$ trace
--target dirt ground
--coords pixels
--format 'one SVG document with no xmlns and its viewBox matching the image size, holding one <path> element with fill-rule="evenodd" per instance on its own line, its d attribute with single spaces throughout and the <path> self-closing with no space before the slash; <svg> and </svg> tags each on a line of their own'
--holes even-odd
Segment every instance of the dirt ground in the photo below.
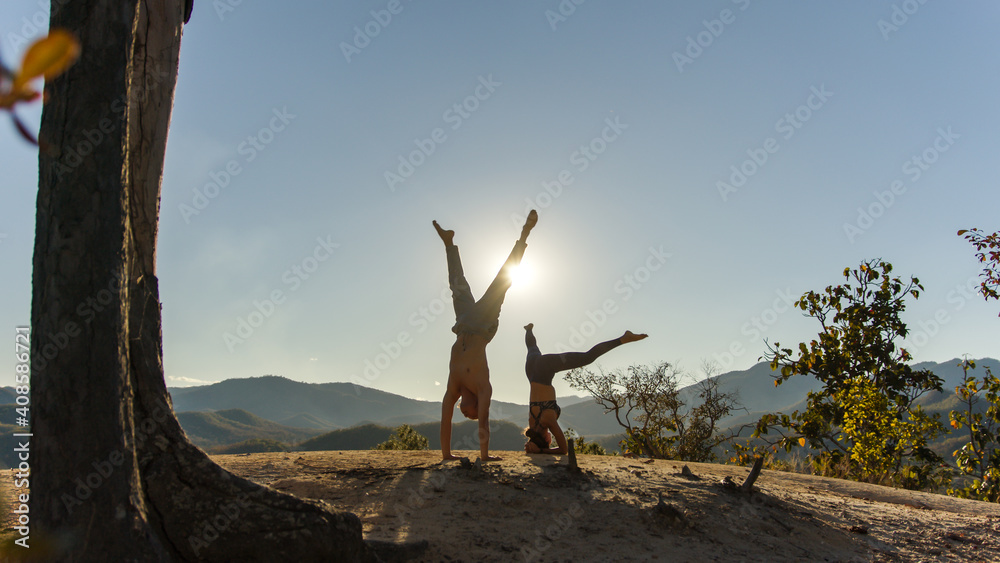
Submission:
<svg viewBox="0 0 1000 563">
<path fill-rule="evenodd" d="M 681 462 L 602 456 L 579 456 L 579 472 L 572 472 L 563 457 L 499 451 L 502 461 L 477 465 L 478 452 L 455 452 L 469 460 L 441 462 L 439 451 L 335 451 L 213 456 L 215 460 L 235 474 L 297 496 L 322 500 L 360 516 L 366 539 L 397 541 L 427 540 L 429 547 L 417 561 L 662 561 L 863 562 L 1000 561 L 1000 505 L 797 474 L 763 471 L 749 496 L 722 484 L 726 477 L 740 485 L 750 470 L 735 466 L 689 463 L 686 475 Z"/>
</svg>

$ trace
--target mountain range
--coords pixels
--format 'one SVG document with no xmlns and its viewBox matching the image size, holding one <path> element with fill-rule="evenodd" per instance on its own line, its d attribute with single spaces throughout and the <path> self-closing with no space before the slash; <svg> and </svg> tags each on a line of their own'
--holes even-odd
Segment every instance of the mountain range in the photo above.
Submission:
<svg viewBox="0 0 1000 563">
<path fill-rule="evenodd" d="M 260 432 L 255 437 L 287 441 L 279 436 L 305 431 L 313 434 L 367 425 L 380 427 L 387 438 L 386 430 L 405 423 L 414 426 L 430 423 L 435 427 L 428 430 L 436 439 L 440 408 L 440 402 L 421 401 L 348 383 L 311 384 L 293 381 L 284 377 L 270 376 L 232 379 L 211 385 L 170 389 L 175 411 L 182 415 L 182 424 L 193 440 L 216 445 L 232 438 L 217 432 L 215 438 L 209 438 L 204 427 L 194 427 L 194 419 L 185 411 L 214 411 L 225 418 L 221 412 L 240 409 L 286 428 L 259 426 Z M 774 373 L 765 361 L 748 369 L 729 372 L 717 376 L 720 392 L 737 392 L 742 409 L 721 422 L 728 427 L 754 422 L 765 412 L 787 412 L 804 408 L 806 393 L 821 388 L 816 379 L 802 376 L 793 377 L 778 386 L 774 385 Z M 605 413 L 603 407 L 587 397 L 559 397 L 562 413 L 559 422 L 564 429 L 571 428 L 583 436 L 596 438 L 620 434 L 622 430 L 613 414 Z M 947 411 L 956 406 L 953 390 L 963 377 L 959 359 L 941 363 L 927 362 L 913 364 L 914 369 L 929 369 L 944 380 L 944 393 L 930 393 L 920 400 L 928 411 Z M 527 405 L 496 401 L 491 404 L 491 420 L 509 422 L 520 428 L 527 423 Z M 987 358 L 975 361 L 978 367 L 973 374 L 981 374 L 984 366 L 1000 367 L 1000 361 Z M 683 395 L 692 400 L 697 388 L 690 386 L 682 390 Z M 252 434 L 252 426 L 241 429 L 240 436 Z M 206 424 L 203 417 L 198 424 Z"/>
<path fill-rule="evenodd" d="M 266 376 L 232 379 L 209 385 L 169 389 L 179 421 L 191 440 L 200 447 L 215 450 L 226 445 L 251 441 L 274 441 L 299 449 L 364 449 L 386 440 L 394 427 L 408 423 L 430 440 L 432 449 L 438 447 L 440 402 L 422 401 L 349 383 L 305 383 L 274 375 Z M 790 412 L 804 408 L 806 393 L 820 388 L 815 378 L 796 376 L 776 388 L 774 374 L 767 363 L 761 362 L 748 369 L 728 372 L 717 376 L 720 392 L 737 392 L 742 408 L 721 422 L 722 426 L 732 428 L 755 422 L 763 413 Z M 614 446 L 623 430 L 614 417 L 587 396 L 559 397 L 562 410 L 560 425 L 607 446 Z M 523 443 L 520 433 L 527 420 L 527 405 L 494 400 L 491 406 L 491 420 L 495 422 L 491 438 L 492 449 L 519 449 Z M 929 369 L 945 380 L 943 393 L 928 393 L 920 402 L 927 411 L 945 413 L 959 406 L 953 389 L 962 379 L 960 360 L 939 363 L 927 362 L 913 364 L 914 369 Z M 15 431 L 14 389 L 0 387 L 0 424 L 6 441 L 12 440 L 10 433 Z M 476 424 L 456 414 L 454 436 L 475 435 Z M 1000 372 L 1000 361 L 988 358 L 977 360 L 974 375 L 982 375 L 984 365 Z M 698 391 L 693 385 L 682 390 L 682 395 L 690 401 Z M 454 446 L 458 449 L 476 449 L 472 447 Z"/>
</svg>

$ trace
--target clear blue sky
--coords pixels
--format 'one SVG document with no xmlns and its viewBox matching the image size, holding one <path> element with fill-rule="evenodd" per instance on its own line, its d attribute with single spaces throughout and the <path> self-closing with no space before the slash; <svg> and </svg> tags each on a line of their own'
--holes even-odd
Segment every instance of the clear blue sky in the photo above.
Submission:
<svg viewBox="0 0 1000 563">
<path fill-rule="evenodd" d="M 600 362 L 606 370 L 667 359 L 698 375 L 702 360 L 715 358 L 725 370 L 748 368 L 765 352 L 763 337 L 789 346 L 815 337 L 819 323 L 787 308 L 785 301 L 841 281 L 843 269 L 874 257 L 890 261 L 899 276 L 918 276 L 927 289 L 906 311 L 917 361 L 1000 355 L 1000 306 L 971 292 L 981 268 L 958 228 L 1000 229 L 996 167 L 1000 150 L 1000 8 L 993 2 L 777 2 L 717 0 L 712 2 L 510 1 L 245 2 L 221 13 L 227 1 L 196 0 L 193 18 L 185 29 L 162 195 L 158 269 L 163 300 L 165 368 L 171 386 L 274 373 L 306 382 L 352 381 L 410 397 L 439 400 L 446 382 L 453 312 L 448 294 L 444 251 L 430 220 L 454 229 L 474 292 L 483 292 L 515 240 L 528 206 L 541 212 L 522 264 L 525 276 L 508 293 L 498 334 L 488 349 L 496 399 L 527 402 L 522 325 L 534 321 L 541 350 L 582 349 L 631 329 L 651 338 L 608 353 Z M 6 125 L 0 139 L 3 204 L 0 208 L 0 318 L 9 329 L 28 322 L 37 168 L 34 153 Z M 20 56 L 19 37 L 46 14 L 34 1 L 6 0 L 0 22 L 0 53 L 9 64 Z M 257 325 L 235 344 L 241 321 Z M 37 110 L 22 116 L 37 125 Z M 560 395 L 572 391 L 557 378 Z"/>
</svg>

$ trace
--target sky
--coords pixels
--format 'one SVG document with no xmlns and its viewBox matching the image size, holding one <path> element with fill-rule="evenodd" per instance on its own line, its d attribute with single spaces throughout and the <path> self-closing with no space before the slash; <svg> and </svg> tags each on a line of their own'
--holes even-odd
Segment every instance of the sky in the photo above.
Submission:
<svg viewBox="0 0 1000 563">
<path fill-rule="evenodd" d="M 434 402 L 444 394 L 454 321 L 443 245 L 430 221 L 453 230 L 475 296 L 485 290 L 517 238 L 528 208 L 540 212 L 515 283 L 506 295 L 497 335 L 487 349 L 495 399 L 526 404 L 524 325 L 532 322 L 542 352 L 582 350 L 631 330 L 650 337 L 612 351 L 597 362 L 604 371 L 668 360 L 697 379 L 707 359 L 724 371 L 749 368 L 767 351 L 765 340 L 792 347 L 815 337 L 820 324 L 790 306 L 802 293 L 841 283 L 844 269 L 876 258 L 892 263 L 895 276 L 919 278 L 925 289 L 902 316 L 912 330 L 905 346 L 919 362 L 1000 355 L 1000 304 L 975 294 L 982 268 L 959 228 L 999 229 L 1000 190 L 996 186 L 1000 147 L 1000 7 L 991 1 L 767 2 L 752 0 L 696 2 L 565 0 L 483 2 L 399 0 L 263 2 L 198 0 L 185 29 L 163 180 L 157 264 L 163 311 L 164 364 L 169 387 L 273 374 L 304 382 L 349 382 Z M 37 158 L 8 123 L 0 127 L 0 319 L 10 330 L 29 323 Z M 5 0 L 0 26 L 0 57 L 11 66 L 47 24 L 48 2 Z M 37 128 L 38 105 L 18 113 Z M 558 394 L 577 394 L 557 375 Z"/>
</svg>

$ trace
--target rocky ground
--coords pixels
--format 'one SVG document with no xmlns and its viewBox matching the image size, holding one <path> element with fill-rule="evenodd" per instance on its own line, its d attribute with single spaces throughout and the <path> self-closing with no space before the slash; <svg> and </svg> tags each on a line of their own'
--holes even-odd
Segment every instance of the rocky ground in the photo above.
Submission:
<svg viewBox="0 0 1000 563">
<path fill-rule="evenodd" d="M 1000 505 L 798 474 L 762 471 L 752 494 L 739 493 L 722 481 L 744 482 L 748 468 L 710 464 L 684 463 L 608 456 L 579 456 L 579 472 L 571 471 L 562 457 L 500 451 L 501 461 L 477 465 L 478 452 L 456 452 L 472 461 L 441 462 L 439 452 L 341 451 L 214 456 L 217 462 L 238 475 L 304 498 L 319 499 L 360 516 L 366 538 L 398 542 L 427 540 L 429 546 L 416 561 L 765 561 L 878 561 L 1000 561 Z"/>
</svg>

